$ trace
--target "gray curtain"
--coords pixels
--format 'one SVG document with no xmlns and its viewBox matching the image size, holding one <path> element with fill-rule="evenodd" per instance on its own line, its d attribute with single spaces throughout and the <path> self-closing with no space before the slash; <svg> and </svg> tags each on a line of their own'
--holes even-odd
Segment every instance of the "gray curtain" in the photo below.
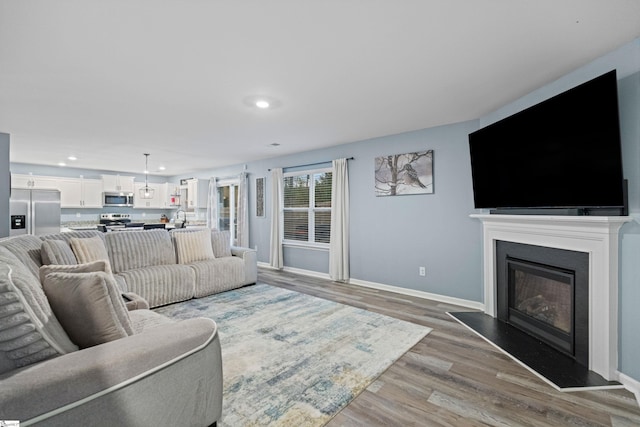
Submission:
<svg viewBox="0 0 640 427">
<path fill-rule="evenodd" d="M 208 228 L 214 229 L 217 228 L 218 215 L 217 214 L 217 181 L 215 177 L 211 177 L 209 180 L 207 204 L 206 224 Z"/>
<path fill-rule="evenodd" d="M 329 273 L 332 280 L 345 282 L 349 280 L 349 188 L 347 159 L 337 159 L 332 162 L 332 201 L 329 261 Z"/>
<path fill-rule="evenodd" d="M 283 269 L 282 230 L 282 214 L 283 180 L 283 172 L 282 168 L 274 168 L 271 172 L 271 217 L 270 262 L 271 267 L 278 269 Z"/>
<path fill-rule="evenodd" d="M 249 247 L 249 228 L 248 205 L 248 176 L 246 172 L 242 172 L 239 177 L 238 192 L 239 190 L 238 199 L 237 235 L 237 245 L 241 247 Z"/>
</svg>

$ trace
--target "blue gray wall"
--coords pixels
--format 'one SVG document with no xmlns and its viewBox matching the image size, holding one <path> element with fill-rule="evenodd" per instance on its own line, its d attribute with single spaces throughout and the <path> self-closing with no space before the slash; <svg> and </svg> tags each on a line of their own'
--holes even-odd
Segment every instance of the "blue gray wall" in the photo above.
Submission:
<svg viewBox="0 0 640 427">
<path fill-rule="evenodd" d="M 0 237 L 5 237 L 9 235 L 9 213 L 10 185 L 10 135 L 5 133 L 0 133 L 0 218 L 2 219 L 0 222 Z"/>
<path fill-rule="evenodd" d="M 468 148 L 468 133 L 477 129 L 477 120 L 352 143 L 315 151 L 250 163 L 246 165 L 250 178 L 250 190 L 255 190 L 255 177 L 267 177 L 267 189 L 270 190 L 271 180 L 268 169 L 276 167 L 289 167 L 347 157 L 355 157 L 349 163 L 350 196 L 351 204 L 350 266 L 353 279 L 400 287 L 474 301 L 482 301 L 481 244 L 481 227 L 479 222 L 468 217 L 474 212 Z M 374 196 L 374 159 L 379 156 L 428 150 L 434 149 L 434 194 L 379 197 Z M 295 247 L 284 247 L 284 266 L 328 274 L 328 251 Z M 258 248 L 258 261 L 269 262 L 270 218 L 255 218 L 255 202 L 252 191 L 250 195 L 250 245 Z M 242 172 L 244 164 L 229 168 L 202 172 L 195 177 L 228 176 Z M 267 191 L 266 212 L 270 212 L 272 201 Z M 426 266 L 426 277 L 419 276 L 419 266 Z"/>
<path fill-rule="evenodd" d="M 619 371 L 639 381 L 640 380 L 640 334 L 637 329 L 640 324 L 640 311 L 637 307 L 640 303 L 640 144 L 640 38 L 632 42 L 600 58 L 523 97 L 480 119 L 480 125 L 484 126 L 514 113 L 613 69 L 617 70 L 624 176 L 629 180 L 629 195 L 630 215 L 634 221 L 625 225 L 621 231 L 620 254 L 619 321 Z"/>
</svg>

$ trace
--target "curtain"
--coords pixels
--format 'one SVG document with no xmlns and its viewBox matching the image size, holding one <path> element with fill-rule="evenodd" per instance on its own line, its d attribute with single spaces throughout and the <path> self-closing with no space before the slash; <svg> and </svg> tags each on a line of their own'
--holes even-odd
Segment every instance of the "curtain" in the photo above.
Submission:
<svg viewBox="0 0 640 427">
<path fill-rule="evenodd" d="M 249 227 L 248 204 L 248 176 L 246 172 L 242 172 L 239 176 L 238 190 L 239 194 L 238 193 L 237 222 L 237 245 L 241 247 L 249 247 Z"/>
<path fill-rule="evenodd" d="M 213 229 L 217 228 L 218 215 L 217 214 L 217 181 L 215 177 L 211 177 L 209 180 L 208 194 L 207 201 L 207 206 L 206 223 L 207 227 Z"/>
<path fill-rule="evenodd" d="M 281 212 L 283 192 L 283 172 L 282 168 L 274 168 L 271 172 L 271 222 L 270 245 L 270 266 L 277 269 L 283 269 L 283 264 L 282 231 L 281 233 L 282 217 Z"/>
<path fill-rule="evenodd" d="M 332 280 L 345 282 L 349 280 L 349 191 L 347 159 L 337 159 L 332 162 L 332 202 L 329 259 L 329 274 Z"/>
</svg>

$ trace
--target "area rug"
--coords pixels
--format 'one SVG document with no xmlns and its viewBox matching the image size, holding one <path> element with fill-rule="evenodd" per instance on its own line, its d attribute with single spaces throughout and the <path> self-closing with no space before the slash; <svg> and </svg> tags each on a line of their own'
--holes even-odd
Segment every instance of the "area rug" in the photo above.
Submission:
<svg viewBox="0 0 640 427">
<path fill-rule="evenodd" d="M 247 287 L 156 309 L 160 313 L 176 319 L 184 319 L 201 316 L 213 318 L 218 323 L 222 349 L 224 383 L 222 420 L 217 425 L 227 427 L 267 425 L 278 426 L 320 426 L 325 424 L 401 356 L 431 331 L 429 328 L 304 294 L 262 284 Z"/>
</svg>

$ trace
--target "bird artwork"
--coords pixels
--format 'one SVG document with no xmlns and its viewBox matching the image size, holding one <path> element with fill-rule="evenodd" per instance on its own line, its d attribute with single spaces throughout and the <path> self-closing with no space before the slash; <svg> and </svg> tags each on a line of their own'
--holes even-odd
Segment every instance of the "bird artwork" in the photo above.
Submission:
<svg viewBox="0 0 640 427">
<path fill-rule="evenodd" d="M 419 195 L 417 194 L 433 194 L 433 150 L 427 150 L 416 152 L 380 156 L 375 158 L 375 173 L 374 171 L 375 185 L 375 196 Z"/>
<path fill-rule="evenodd" d="M 404 173 L 404 184 L 412 186 L 417 186 L 421 188 L 427 188 L 420 180 L 418 174 L 411 164 L 407 162 L 404 166 L 402 170 Z"/>
</svg>

